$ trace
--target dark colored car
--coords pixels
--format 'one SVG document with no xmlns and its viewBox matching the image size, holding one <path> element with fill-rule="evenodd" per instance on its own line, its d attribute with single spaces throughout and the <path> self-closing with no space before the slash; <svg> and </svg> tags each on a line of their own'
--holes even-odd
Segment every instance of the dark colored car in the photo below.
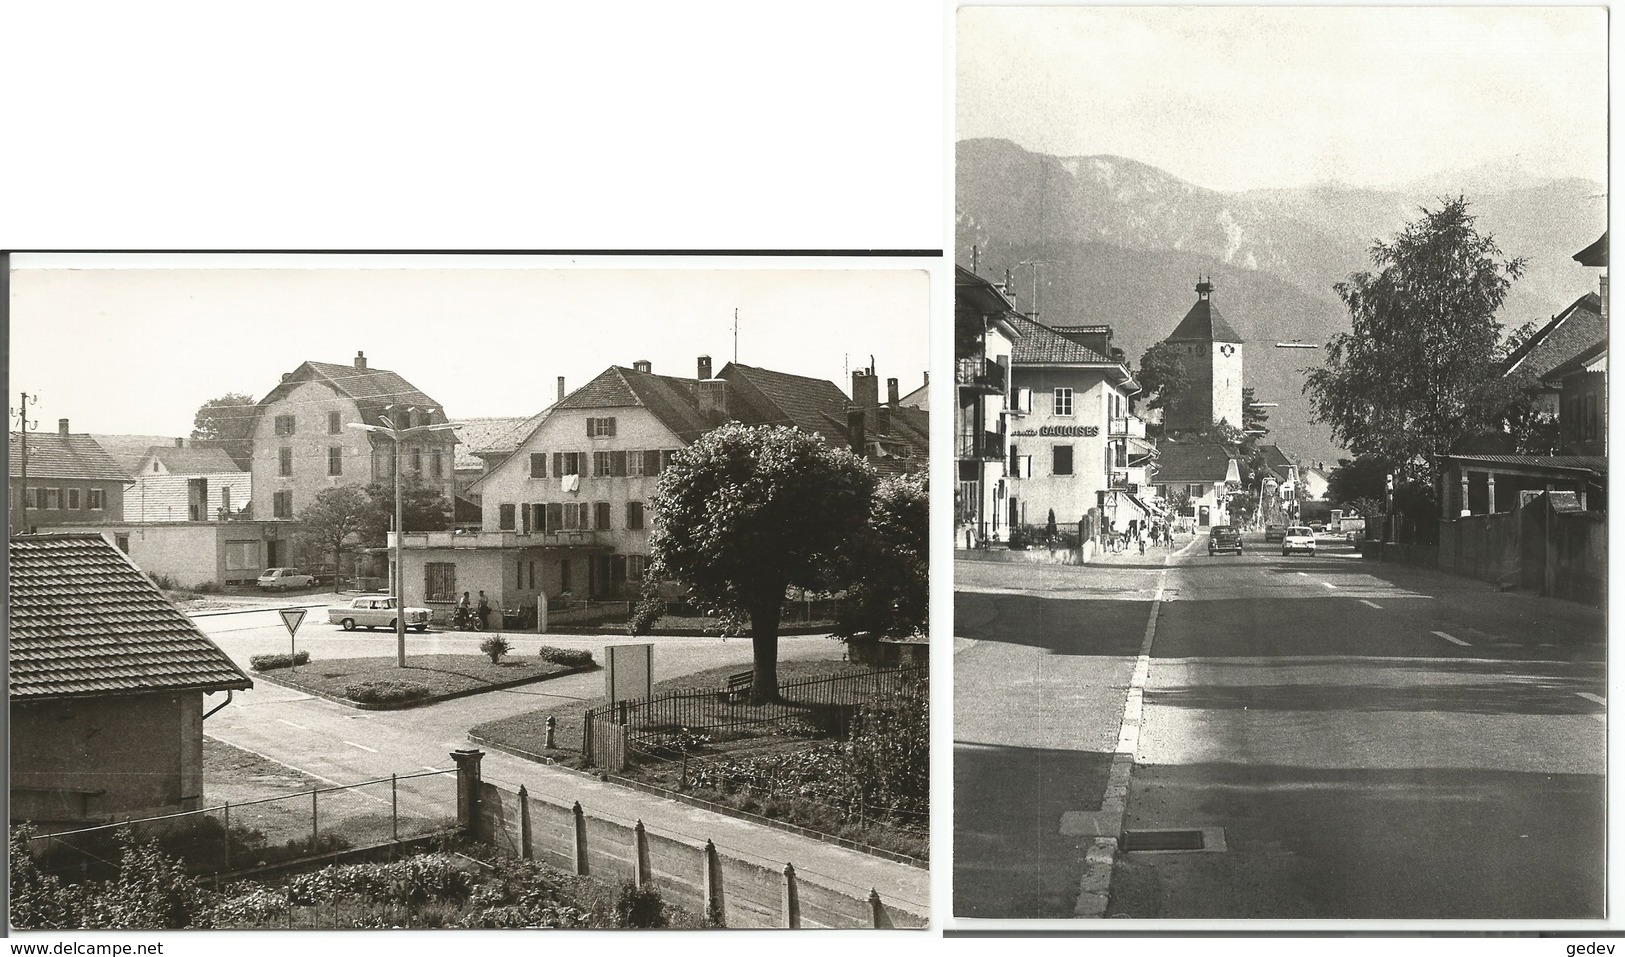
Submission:
<svg viewBox="0 0 1625 957">
<path fill-rule="evenodd" d="M 1221 525 L 1211 527 L 1208 551 L 1210 556 L 1222 551 L 1234 551 L 1237 556 L 1241 555 L 1243 550 L 1241 530 L 1233 526 Z"/>
<path fill-rule="evenodd" d="M 1281 542 L 1285 537 L 1287 526 L 1276 524 L 1266 525 L 1265 532 L 1265 543 Z"/>
</svg>

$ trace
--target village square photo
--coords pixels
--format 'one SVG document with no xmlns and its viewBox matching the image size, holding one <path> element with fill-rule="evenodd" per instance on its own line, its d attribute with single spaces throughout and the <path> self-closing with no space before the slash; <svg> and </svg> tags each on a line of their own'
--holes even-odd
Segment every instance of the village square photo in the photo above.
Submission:
<svg viewBox="0 0 1625 957">
<path fill-rule="evenodd" d="M 1601 920 L 1606 906 L 1607 262 L 1607 12 L 1601 8 L 963 7 L 956 20 L 953 912 L 956 919 L 1172 918 Z"/>
<path fill-rule="evenodd" d="M 393 257 L 119 256 L 13 256 L 11 279 L 10 583 L 11 925 L 27 929 L 922 927 L 929 921 L 928 422 L 928 265 L 914 260 Z"/>
</svg>

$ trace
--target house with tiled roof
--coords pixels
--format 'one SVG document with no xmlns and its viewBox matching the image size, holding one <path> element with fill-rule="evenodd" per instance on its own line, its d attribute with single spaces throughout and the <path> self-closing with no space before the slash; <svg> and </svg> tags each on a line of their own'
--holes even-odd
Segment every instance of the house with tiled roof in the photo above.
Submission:
<svg viewBox="0 0 1625 957">
<path fill-rule="evenodd" d="M 1214 285 L 1208 278 L 1202 278 L 1195 287 L 1198 298 L 1165 341 L 1177 356 L 1187 384 L 1183 391 L 1169 400 L 1162 411 L 1165 432 L 1207 432 L 1221 420 L 1238 429 L 1243 423 L 1242 399 L 1244 342 L 1241 336 L 1212 300 Z"/>
<path fill-rule="evenodd" d="M 1007 430 L 1011 412 L 1016 408 L 1011 376 L 1013 350 L 1018 334 L 1012 323 L 1019 316 L 1006 289 L 960 266 L 955 267 L 955 357 L 954 454 L 956 471 L 954 493 L 955 547 L 973 548 L 977 543 L 1008 539 L 1007 492 L 1008 453 Z"/>
<path fill-rule="evenodd" d="M 187 521 L 196 522 L 225 521 L 239 516 L 251 501 L 251 474 L 238 467 L 225 450 L 217 447 L 188 447 L 184 438 L 176 438 L 170 445 L 152 445 L 136 464 L 133 474 L 135 483 L 126 496 L 125 521 L 138 523 Z"/>
<path fill-rule="evenodd" d="M 1012 402 L 1006 424 L 1007 457 L 1004 514 L 1010 524 L 1045 527 L 1052 512 L 1059 526 L 1075 525 L 1094 509 L 1108 528 L 1121 529 L 1150 520 L 1154 510 L 1146 500 L 1147 486 L 1156 473 L 1156 448 L 1146 438 L 1145 423 L 1130 411 L 1130 398 L 1141 390 L 1119 351 L 1112 348 L 1110 326 L 1050 326 L 1013 312 L 1005 317 L 1015 334 L 1011 355 Z"/>
<path fill-rule="evenodd" d="M 446 613 L 463 591 L 483 591 L 504 609 L 536 609 L 540 599 L 561 597 L 609 599 L 634 597 L 648 563 L 649 506 L 658 476 L 679 450 L 723 423 L 793 425 L 822 436 L 832 444 L 870 447 L 870 433 L 851 434 L 842 424 L 869 420 L 834 384 L 821 380 L 732 363 L 714 374 L 710 356 L 700 356 L 694 378 L 657 374 L 647 360 L 610 368 L 555 403 L 507 457 L 469 487 L 481 499 L 483 522 L 478 534 L 407 533 L 403 553 L 406 599 Z M 920 423 L 876 406 L 874 419 L 887 418 L 884 430 L 872 434 L 883 450 L 890 442 L 924 443 Z"/>
<path fill-rule="evenodd" d="M 128 474 L 90 435 L 70 433 L 69 419 L 59 419 L 57 432 L 9 433 L 9 529 L 12 534 L 67 524 L 108 520 L 118 521 L 123 517 L 126 488 L 133 484 Z"/>
<path fill-rule="evenodd" d="M 1608 323 L 1599 293 L 1586 293 L 1554 316 L 1504 359 L 1503 375 L 1536 399 L 1537 409 L 1558 415 L 1560 386 L 1548 380 L 1548 373 L 1608 339 Z"/>
<path fill-rule="evenodd" d="M 9 606 L 10 820 L 32 822 L 48 831 L 198 809 L 203 800 L 202 737 L 206 716 L 253 683 L 189 618 L 179 612 L 128 558 L 99 534 L 82 533 L 16 536 L 9 543 Z M 206 713 L 205 696 L 227 693 Z"/>
<path fill-rule="evenodd" d="M 395 372 L 371 367 L 360 351 L 350 365 L 306 361 L 285 376 L 255 407 L 251 479 L 254 518 L 292 523 L 323 489 L 347 485 L 393 482 L 394 441 L 351 426 L 392 424 L 402 428 L 448 423 L 442 405 Z M 455 433 L 447 431 L 423 433 L 406 441 L 399 451 L 403 473 L 439 490 L 449 502 L 455 496 Z M 291 540 L 280 536 L 267 543 L 269 565 L 297 564 L 298 558 L 289 551 Z"/>
<path fill-rule="evenodd" d="M 1219 443 L 1165 441 L 1160 444 L 1155 493 L 1164 502 L 1183 504 L 1176 511 L 1176 520 L 1197 528 L 1228 522 L 1225 512 L 1227 483 L 1240 480 L 1239 462 L 1233 449 Z"/>
</svg>

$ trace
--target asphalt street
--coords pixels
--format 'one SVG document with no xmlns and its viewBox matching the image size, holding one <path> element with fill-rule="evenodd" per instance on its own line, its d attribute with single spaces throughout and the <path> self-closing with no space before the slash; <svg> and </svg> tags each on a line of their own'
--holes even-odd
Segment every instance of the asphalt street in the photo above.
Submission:
<svg viewBox="0 0 1625 957">
<path fill-rule="evenodd" d="M 1087 838 L 1062 834 L 1062 815 L 1099 810 L 1134 668 L 1154 605 L 1156 610 L 1123 828 L 1209 830 L 1220 850 L 1120 852 L 1111 868 L 1108 914 L 1143 918 L 1561 918 L 1603 916 L 1606 700 L 1603 613 L 1571 603 L 1498 592 L 1487 584 L 1416 568 L 1363 561 L 1342 544 L 1323 541 L 1320 555 L 1287 558 L 1251 539 L 1244 555 L 1209 557 L 1199 546 L 1083 568 L 956 562 L 955 915 L 965 917 L 1071 917 L 1084 875 Z"/>
<path fill-rule="evenodd" d="M 485 721 L 534 710 L 573 708 L 604 693 L 604 672 L 595 670 L 529 685 L 402 711 L 360 711 L 274 684 L 250 671 L 256 686 L 204 721 L 206 734 L 338 786 L 453 766 L 450 751 L 470 747 L 466 729 Z M 864 897 L 872 887 L 907 911 L 928 914 L 929 872 L 608 783 L 490 750 L 481 763 L 484 778 L 513 790 L 523 783 L 532 795 L 566 803 L 578 800 L 592 813 L 629 824 L 642 819 L 651 831 L 702 845 L 709 839 L 726 852 L 776 868 L 793 862 L 803 878 Z M 601 663 L 605 644 L 652 640 L 656 680 L 750 660 L 749 639 L 535 635 L 509 632 L 515 655 L 534 655 L 539 645 L 590 649 Z M 247 672 L 252 655 L 290 650 L 290 639 L 274 609 L 199 616 L 194 621 Z M 323 660 L 368 656 L 394 659 L 395 635 L 389 631 L 346 633 L 327 622 L 323 608 L 313 608 L 297 634 L 297 649 L 311 651 L 313 668 Z M 401 783 L 401 810 L 421 820 L 455 819 L 456 801 L 452 775 L 424 776 Z M 407 654 L 477 653 L 481 635 L 432 631 L 407 634 Z M 780 661 L 839 657 L 844 646 L 827 636 L 781 636 Z M 388 783 L 353 792 L 347 805 L 333 797 L 333 813 L 388 814 Z M 288 604 L 309 604 L 321 597 L 291 597 Z M 217 706 L 223 695 L 206 697 L 205 708 Z"/>
</svg>

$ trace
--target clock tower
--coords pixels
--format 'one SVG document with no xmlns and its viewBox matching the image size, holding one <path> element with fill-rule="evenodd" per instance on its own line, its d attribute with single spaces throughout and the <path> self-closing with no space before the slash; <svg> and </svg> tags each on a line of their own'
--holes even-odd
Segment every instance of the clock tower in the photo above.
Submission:
<svg viewBox="0 0 1625 957">
<path fill-rule="evenodd" d="M 1204 432 L 1222 420 L 1237 429 L 1242 429 L 1243 340 L 1223 317 L 1212 301 L 1213 283 L 1205 276 L 1195 286 L 1198 299 L 1166 341 L 1177 354 L 1187 382 L 1186 390 L 1170 402 L 1164 412 L 1164 428 L 1170 432 Z"/>
</svg>

